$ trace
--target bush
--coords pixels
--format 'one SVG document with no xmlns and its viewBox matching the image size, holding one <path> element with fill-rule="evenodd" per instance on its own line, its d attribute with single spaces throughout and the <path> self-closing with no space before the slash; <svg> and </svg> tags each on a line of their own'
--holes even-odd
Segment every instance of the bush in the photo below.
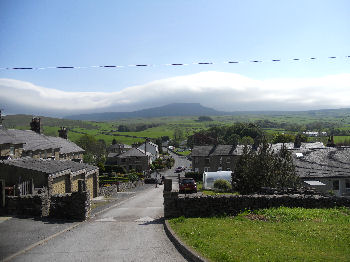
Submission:
<svg viewBox="0 0 350 262">
<path fill-rule="evenodd" d="M 126 172 L 125 168 L 117 165 L 106 165 L 104 166 L 105 172 L 110 173 L 114 172 L 118 173 L 125 174 Z"/>
<path fill-rule="evenodd" d="M 139 176 L 135 173 L 132 173 L 128 175 L 128 178 L 130 182 L 134 182 L 139 180 Z"/>
<path fill-rule="evenodd" d="M 227 192 L 231 191 L 232 188 L 230 183 L 226 180 L 222 179 L 219 179 L 214 182 L 214 188 L 221 190 L 225 192 Z"/>
<path fill-rule="evenodd" d="M 200 182 L 203 181 L 203 175 L 202 173 L 194 172 L 186 172 L 185 175 L 186 178 L 193 178 L 196 182 Z"/>
</svg>

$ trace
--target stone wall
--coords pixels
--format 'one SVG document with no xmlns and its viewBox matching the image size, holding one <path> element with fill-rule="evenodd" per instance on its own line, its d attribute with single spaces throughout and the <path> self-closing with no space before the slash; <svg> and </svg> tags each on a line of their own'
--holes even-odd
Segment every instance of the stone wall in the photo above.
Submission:
<svg viewBox="0 0 350 262">
<path fill-rule="evenodd" d="M 144 185 L 144 181 L 142 180 L 139 181 L 122 183 L 120 183 L 117 185 L 115 184 L 107 187 L 105 186 L 99 188 L 99 195 L 102 196 L 109 197 L 118 192 L 122 192 L 139 186 L 143 186 Z"/>
<path fill-rule="evenodd" d="M 55 195 L 51 197 L 50 201 L 50 205 L 49 216 L 52 218 L 67 219 L 80 220 L 84 220 L 88 218 L 90 210 L 90 194 L 87 190 L 87 192 L 76 192 L 64 194 Z"/>
<path fill-rule="evenodd" d="M 334 197 L 314 195 L 302 195 L 298 194 L 292 195 L 241 195 L 199 196 L 179 196 L 178 192 L 163 192 L 164 200 L 164 217 L 169 218 L 182 216 L 189 217 L 204 217 L 226 215 L 235 215 L 247 209 L 251 210 L 283 206 L 290 207 L 317 208 L 330 208 L 340 206 L 345 206 L 350 208 L 350 198 L 340 197 Z"/>
<path fill-rule="evenodd" d="M 36 216 L 47 216 L 49 211 L 48 212 L 49 203 L 48 199 L 47 194 L 43 194 L 39 195 L 16 196 L 6 196 L 5 203 L 5 208 L 2 209 L 2 213 L 7 214 L 13 215 Z"/>
<path fill-rule="evenodd" d="M 61 176 L 53 179 L 52 190 L 52 194 L 61 194 L 66 192 L 66 178 L 65 176 Z"/>
<path fill-rule="evenodd" d="M 65 194 L 52 195 L 49 199 L 47 192 L 39 195 L 15 196 L 6 196 L 5 208 L 0 208 L 0 214 L 18 215 L 22 216 L 41 217 L 46 217 L 63 219 L 84 220 L 88 217 L 90 210 L 90 192 L 76 192 Z"/>
</svg>

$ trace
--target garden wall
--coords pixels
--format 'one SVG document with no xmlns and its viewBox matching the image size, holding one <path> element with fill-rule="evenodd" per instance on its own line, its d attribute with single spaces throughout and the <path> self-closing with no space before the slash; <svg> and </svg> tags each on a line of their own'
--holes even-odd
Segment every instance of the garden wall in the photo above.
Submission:
<svg viewBox="0 0 350 262">
<path fill-rule="evenodd" d="M 4 214 L 37 217 L 46 217 L 63 219 L 84 220 L 88 217 L 90 209 L 90 196 L 89 192 L 86 191 L 82 192 L 76 192 L 58 195 L 54 195 L 49 198 L 47 194 L 45 193 L 38 195 L 14 196 L 6 196 L 5 207 L 0 209 L 0 213 Z"/>
<path fill-rule="evenodd" d="M 121 192 L 140 186 L 144 185 L 144 181 L 142 180 L 138 181 L 132 182 L 122 182 L 118 184 L 114 184 L 109 186 L 104 186 L 99 188 L 99 195 L 102 196 L 108 197 L 113 195 L 113 194 L 117 192 Z"/>
<path fill-rule="evenodd" d="M 227 195 L 211 196 L 207 195 L 199 196 L 179 196 L 178 192 L 171 191 L 169 192 L 164 191 L 164 214 L 165 218 L 170 218 L 182 216 L 189 217 L 205 217 L 225 215 L 235 215 L 247 209 L 252 210 L 283 206 L 290 207 L 317 208 L 330 208 L 340 206 L 345 206 L 350 208 L 350 198 L 340 197 L 332 197 L 313 195 L 302 195 L 298 194 L 292 195 Z"/>
</svg>

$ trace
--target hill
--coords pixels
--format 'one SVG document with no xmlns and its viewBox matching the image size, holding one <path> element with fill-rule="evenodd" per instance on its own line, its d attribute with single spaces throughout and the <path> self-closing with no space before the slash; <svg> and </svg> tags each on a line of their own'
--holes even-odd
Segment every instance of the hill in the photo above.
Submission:
<svg viewBox="0 0 350 262">
<path fill-rule="evenodd" d="M 100 121 L 108 121 L 120 119 L 131 118 L 150 118 L 154 117 L 177 116 L 199 116 L 203 115 L 216 116 L 224 115 L 229 113 L 219 111 L 203 106 L 198 103 L 174 103 L 163 106 L 146 109 L 130 112 L 111 112 L 99 113 L 85 114 L 75 115 L 64 117 L 67 119 L 81 120 Z"/>
</svg>

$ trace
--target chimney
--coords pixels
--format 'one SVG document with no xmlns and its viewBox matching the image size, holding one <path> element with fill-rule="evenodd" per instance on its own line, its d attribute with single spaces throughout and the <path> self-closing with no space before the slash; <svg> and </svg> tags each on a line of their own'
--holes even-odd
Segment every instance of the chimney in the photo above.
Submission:
<svg viewBox="0 0 350 262">
<path fill-rule="evenodd" d="M 40 118 L 38 117 L 33 117 L 31 122 L 30 124 L 31 130 L 39 134 L 41 133 L 41 129 Z"/>
<path fill-rule="evenodd" d="M 145 151 L 144 149 L 146 156 L 147 154 L 147 144 L 149 140 L 150 139 L 146 138 L 145 143 Z"/>
<path fill-rule="evenodd" d="M 60 138 L 67 139 L 67 132 L 68 132 L 66 128 L 64 127 L 60 127 L 59 131 L 58 129 L 59 136 Z"/>
</svg>

